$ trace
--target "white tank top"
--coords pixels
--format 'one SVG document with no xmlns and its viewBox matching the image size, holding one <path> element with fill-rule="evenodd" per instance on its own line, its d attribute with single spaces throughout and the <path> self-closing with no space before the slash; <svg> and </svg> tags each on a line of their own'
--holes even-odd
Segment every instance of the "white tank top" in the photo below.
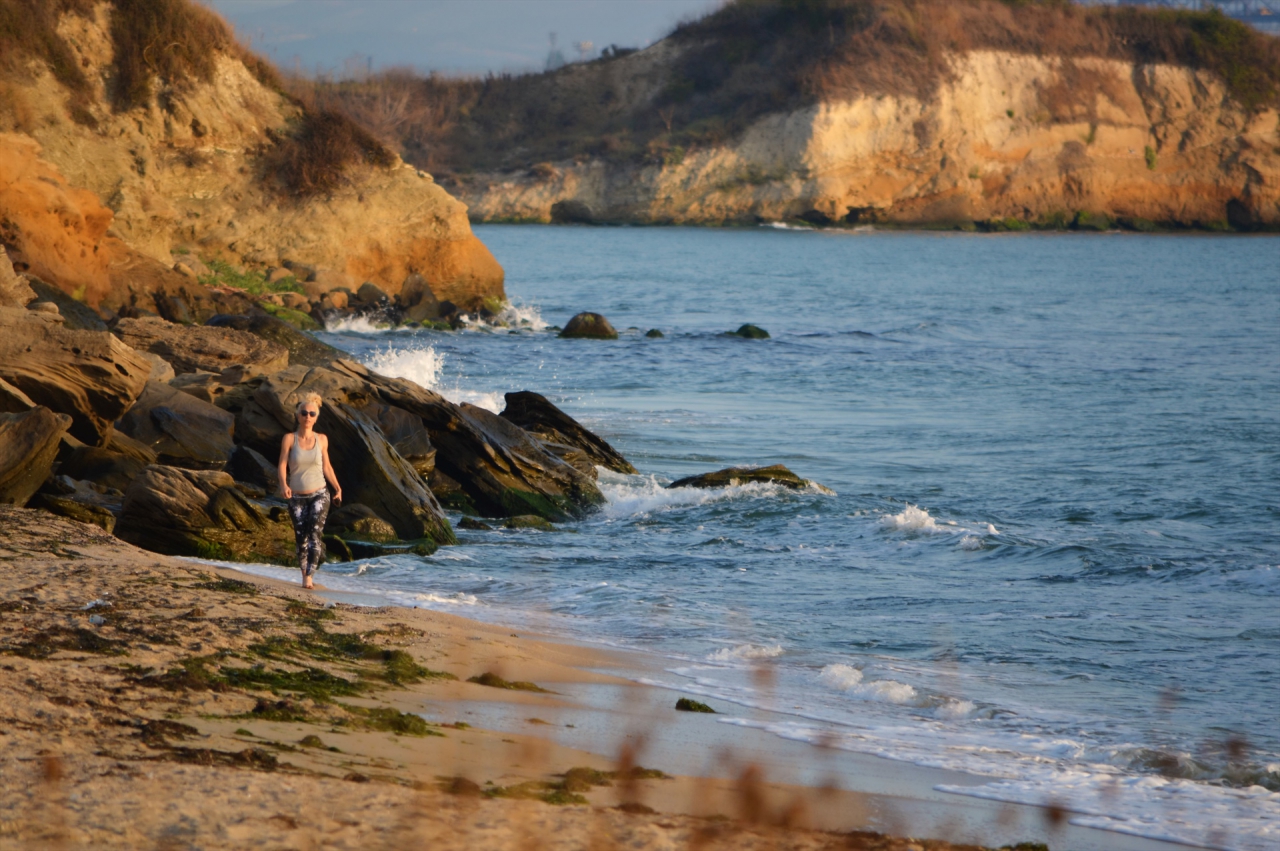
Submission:
<svg viewBox="0 0 1280 851">
<path fill-rule="evenodd" d="M 314 444 L 310 450 L 303 449 L 300 444 L 300 439 L 296 436 L 291 448 L 288 461 L 288 484 L 292 492 L 299 495 L 317 492 L 325 486 L 322 457 L 318 436 L 313 436 Z"/>
</svg>

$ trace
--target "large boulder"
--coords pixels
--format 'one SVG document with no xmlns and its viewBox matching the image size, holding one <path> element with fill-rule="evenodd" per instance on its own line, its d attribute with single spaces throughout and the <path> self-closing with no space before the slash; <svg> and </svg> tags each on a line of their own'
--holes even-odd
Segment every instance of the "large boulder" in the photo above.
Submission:
<svg viewBox="0 0 1280 851">
<path fill-rule="evenodd" d="M 279 490 L 278 466 L 273 461 L 246 445 L 240 445 L 235 448 L 225 469 L 236 481 L 252 485 L 260 489 L 267 494 L 276 494 Z"/>
<path fill-rule="evenodd" d="M 440 318 L 441 314 L 440 303 L 426 279 L 420 275 L 415 273 L 408 276 L 402 286 L 399 296 L 401 305 L 404 309 L 404 321 L 409 322 L 421 322 Z"/>
<path fill-rule="evenodd" d="M 380 543 L 388 543 L 396 541 L 398 537 L 393 526 L 381 517 L 372 509 L 360 503 L 349 503 L 329 512 L 325 529 L 325 533 L 337 535 L 348 540 L 361 540 Z"/>
<path fill-rule="evenodd" d="M 289 356 L 289 363 L 310 366 L 323 366 L 344 355 L 341 351 L 316 339 L 311 335 L 282 320 L 264 313 L 221 314 L 211 317 L 205 324 L 210 327 L 235 329 L 253 334 L 264 340 L 284 346 Z"/>
<path fill-rule="evenodd" d="M 72 479 L 93 482 L 100 486 L 124 491 L 134 479 L 147 467 L 157 461 L 157 453 L 148 446 L 117 431 L 113 431 L 105 447 L 84 445 L 74 448 L 69 457 L 60 464 L 59 473 Z"/>
<path fill-rule="evenodd" d="M 0 378 L 37 404 L 72 417 L 70 433 L 85 443 L 101 445 L 105 442 L 113 423 L 133 405 L 146 383 L 152 367 L 151 363 L 109 332 L 67 330 L 63 327 L 61 316 L 22 309 L 0 307 Z"/>
<path fill-rule="evenodd" d="M 232 414 L 169 385 L 149 381 L 135 404 L 119 422 L 119 431 L 151 448 L 161 463 L 196 469 L 221 469 L 229 459 L 235 447 L 232 437 L 235 419 Z"/>
<path fill-rule="evenodd" d="M 384 377 L 348 360 L 334 361 L 333 370 L 363 381 L 374 389 L 382 403 L 408 412 L 421 419 L 437 452 L 435 479 L 456 484 L 476 511 L 487 516 L 501 517 L 536 514 L 550 520 L 561 521 L 586 514 L 604 501 L 593 479 L 548 451 L 536 437 L 491 412 L 471 405 L 456 405 L 435 393 L 406 380 Z"/>
<path fill-rule="evenodd" d="M 249 332 L 226 327 L 180 325 L 156 318 L 121 319 L 113 332 L 134 349 L 160 356 L 179 374 L 201 371 L 217 373 L 234 366 L 252 367 L 267 374 L 285 368 L 289 361 L 289 350 L 282 344 L 268 340 Z"/>
<path fill-rule="evenodd" d="M 618 339 L 618 333 L 604 316 L 596 313 L 584 312 L 573 316 L 559 334 L 560 337 L 571 338 L 610 339 Z"/>
<path fill-rule="evenodd" d="M 285 564 L 294 563 L 295 547 L 287 510 L 281 501 L 259 501 L 248 498 L 238 489 L 230 475 L 219 471 L 198 471 L 153 464 L 137 477 L 125 493 L 123 508 L 115 529 L 116 536 L 139 547 L 164 554 L 247 561 L 267 561 Z"/>
<path fill-rule="evenodd" d="M 752 483 L 766 483 L 777 484 L 793 490 L 813 489 L 826 493 L 832 493 L 829 489 L 810 480 L 802 478 L 781 464 L 762 467 L 733 467 L 714 472 L 679 479 L 669 484 L 667 488 L 680 488 L 684 487 L 709 488 L 736 486 Z"/>
<path fill-rule="evenodd" d="M 592 463 L 620 473 L 635 474 L 637 470 L 605 441 L 584 427 L 540 394 L 529 391 L 506 393 L 505 398 L 506 404 L 501 417 L 534 434 L 547 443 L 564 445 L 580 449 Z"/>
<path fill-rule="evenodd" d="M 0 413 L 19 413 L 35 407 L 35 403 L 22 391 L 0 378 Z"/>
<path fill-rule="evenodd" d="M 430 436 L 421 419 L 399 408 L 379 403 L 371 403 L 363 406 L 362 411 L 376 421 L 384 435 L 397 451 L 424 479 L 428 479 L 434 470 L 437 452 L 430 442 Z"/>
<path fill-rule="evenodd" d="M 0 504 L 25 505 L 49 476 L 60 445 L 61 438 L 71 424 L 70 416 L 56 413 L 44 407 L 36 407 L 22 413 L 0 413 Z"/>
<path fill-rule="evenodd" d="M 36 297 L 35 303 L 49 303 L 55 305 L 64 319 L 64 327 L 71 330 L 106 331 L 108 327 L 98 313 L 87 305 L 67 294 L 60 289 L 39 279 L 28 276 L 28 282 Z M 4 274 L 0 266 L 0 277 Z"/>
</svg>

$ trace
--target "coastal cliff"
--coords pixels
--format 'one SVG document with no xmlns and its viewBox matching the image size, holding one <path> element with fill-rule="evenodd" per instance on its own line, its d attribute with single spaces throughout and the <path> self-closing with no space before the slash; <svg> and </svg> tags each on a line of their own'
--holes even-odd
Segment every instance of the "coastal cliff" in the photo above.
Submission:
<svg viewBox="0 0 1280 851">
<path fill-rule="evenodd" d="M 1067 59 L 991 51 L 974 51 L 950 56 L 951 78 L 930 95 L 865 95 L 761 117 L 731 143 L 667 155 L 661 163 L 620 163 L 597 157 L 552 164 L 554 168 L 481 172 L 457 185 L 475 220 L 550 220 L 554 218 L 659 223 L 702 223 L 802 220 L 814 222 L 925 224 L 1062 222 L 1117 219 L 1141 227 L 1150 222 L 1204 227 L 1280 225 L 1280 117 L 1274 108 L 1250 112 L 1231 100 L 1222 81 L 1206 71 L 1167 65 L 1144 65 L 1104 59 Z"/>
<path fill-rule="evenodd" d="M 600 58 L 545 73 L 467 81 L 386 75 L 361 83 L 321 86 L 323 96 L 384 135 L 468 204 L 473 221 L 556 221 L 711 224 L 798 220 L 821 224 L 985 227 L 995 229 L 1123 226 L 1252 230 L 1280 227 L 1280 42 L 1217 13 L 992 0 L 755 0 L 729 3 L 640 52 L 610 47 Z M 396 124 L 377 110 L 383 102 L 408 103 L 410 119 Z"/>
<path fill-rule="evenodd" d="M 173 270 L 176 260 L 196 256 L 260 271 L 296 262 L 318 271 L 309 296 L 343 285 L 352 290 L 368 280 L 393 297 L 411 274 L 421 275 L 437 297 L 468 309 L 503 295 L 503 269 L 471 231 L 465 206 L 436 184 L 431 176 L 405 163 L 343 118 L 312 109 L 283 93 L 271 69 L 241 49 L 217 16 L 190 3 L 165 3 L 148 12 L 124 1 L 57 3 L 62 11 L 5 0 L 2 17 L 24 21 L 26 40 L 9 35 L 0 90 L 0 237 L 18 267 L 94 305 L 115 309 L 154 292 L 194 283 Z"/>
</svg>

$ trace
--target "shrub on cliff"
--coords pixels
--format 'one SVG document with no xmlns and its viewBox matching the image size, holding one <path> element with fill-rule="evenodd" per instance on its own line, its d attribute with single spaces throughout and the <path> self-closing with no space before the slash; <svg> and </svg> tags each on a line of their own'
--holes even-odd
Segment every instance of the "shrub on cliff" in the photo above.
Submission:
<svg viewBox="0 0 1280 851">
<path fill-rule="evenodd" d="M 360 163 L 386 167 L 394 162 L 394 155 L 371 134 L 342 112 L 310 109 L 303 112 L 290 132 L 283 134 L 268 131 L 273 144 L 263 152 L 262 164 L 268 175 L 274 176 L 288 193 L 295 196 L 307 196 L 332 191 L 340 185 L 347 168 Z"/>
</svg>

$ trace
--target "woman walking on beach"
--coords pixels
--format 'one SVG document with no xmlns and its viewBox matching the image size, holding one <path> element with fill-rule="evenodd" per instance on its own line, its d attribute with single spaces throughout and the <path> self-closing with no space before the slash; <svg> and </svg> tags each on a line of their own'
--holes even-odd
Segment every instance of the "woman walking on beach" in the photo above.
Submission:
<svg viewBox="0 0 1280 851">
<path fill-rule="evenodd" d="M 342 491 L 329 460 L 327 436 L 314 431 L 322 400 L 317 393 L 308 393 L 295 407 L 297 430 L 283 436 L 278 468 L 282 494 L 288 501 L 304 588 L 313 589 L 313 576 L 324 557 L 322 535 L 330 505 L 330 497 L 325 485 L 326 479 L 333 488 L 333 502 L 340 505 L 342 499 Z"/>
</svg>

